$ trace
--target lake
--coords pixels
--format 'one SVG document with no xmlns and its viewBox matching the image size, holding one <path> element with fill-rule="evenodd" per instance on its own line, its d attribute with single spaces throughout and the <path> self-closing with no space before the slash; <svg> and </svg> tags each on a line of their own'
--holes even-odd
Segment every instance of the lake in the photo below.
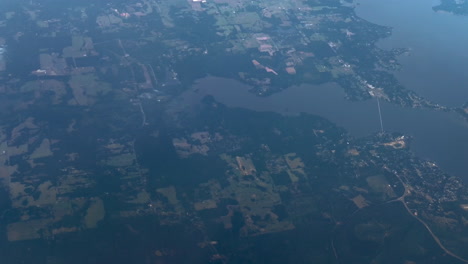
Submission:
<svg viewBox="0 0 468 264">
<path fill-rule="evenodd" d="M 358 15 L 374 23 L 393 27 L 393 36 L 378 42 L 383 49 L 396 48 L 411 48 L 411 56 L 401 56 L 402 70 L 396 73 L 397 78 L 408 88 L 429 99 L 448 106 L 458 106 L 468 101 L 468 75 L 463 73 L 468 70 L 468 35 L 461 34 L 468 24 L 468 18 L 433 12 L 431 0 L 360 0 L 356 11 Z M 209 77 L 200 80 L 188 91 L 179 98 L 181 105 L 188 105 L 198 102 L 204 95 L 212 95 L 218 101 L 232 107 L 239 107 L 259 111 L 272 111 L 287 115 L 293 115 L 303 112 L 321 116 L 348 130 L 352 136 L 360 137 L 380 131 L 377 101 L 352 102 L 345 99 L 343 89 L 334 83 L 319 86 L 307 85 L 297 86 L 265 98 L 258 97 L 247 91 L 252 88 L 237 81 L 221 78 Z M 455 113 L 447 112 L 438 112 L 430 110 L 403 108 L 380 101 L 385 132 L 399 132 L 415 137 L 411 148 L 419 157 L 432 160 L 447 172 L 468 181 L 468 123 Z"/>
<path fill-rule="evenodd" d="M 259 97 L 249 92 L 252 87 L 230 79 L 208 77 L 197 81 L 195 85 L 177 100 L 176 105 L 190 105 L 197 104 L 205 95 L 211 95 L 218 101 L 230 107 L 236 107 L 249 109 L 257 111 L 268 111 L 280 113 L 286 115 L 296 115 L 302 112 L 321 116 L 346 129 L 352 136 L 360 137 L 381 131 L 376 100 L 371 100 L 360 102 L 352 102 L 345 99 L 343 89 L 336 84 L 332 83 L 318 86 L 310 85 L 295 86 L 268 97 Z M 414 137 L 412 149 L 418 156 L 432 160 L 445 170 L 450 173 L 468 180 L 468 175 L 464 172 L 468 171 L 468 123 L 455 113 L 418 109 L 404 108 L 380 101 L 385 132 L 401 132 Z"/>
<path fill-rule="evenodd" d="M 402 71 L 396 73 L 397 77 L 403 85 L 428 99 L 440 104 L 453 107 L 460 106 L 468 101 L 468 17 L 452 15 L 453 14 L 433 12 L 432 8 L 439 1 L 423 0 L 358 0 L 359 5 L 356 9 L 356 13 L 361 17 L 373 23 L 393 27 L 392 37 L 380 41 L 378 45 L 384 49 L 397 48 L 411 48 L 410 56 L 401 56 L 399 60 L 403 67 Z"/>
</svg>

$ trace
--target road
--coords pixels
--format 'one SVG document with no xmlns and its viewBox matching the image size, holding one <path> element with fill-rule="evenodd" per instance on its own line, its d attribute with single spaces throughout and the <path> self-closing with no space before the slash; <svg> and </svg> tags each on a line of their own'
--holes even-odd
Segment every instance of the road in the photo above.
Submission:
<svg viewBox="0 0 468 264">
<path fill-rule="evenodd" d="M 452 252 L 445 247 L 440 240 L 437 235 L 434 234 L 434 233 L 426 222 L 413 213 L 405 201 L 405 197 L 411 194 L 411 187 L 402 180 L 400 175 L 396 174 L 395 175 L 404 187 L 405 189 L 403 195 L 396 199 L 387 202 L 385 203 L 397 202 L 401 202 L 409 214 L 423 225 L 429 233 L 433 238 L 434 240 L 445 253 L 465 263 L 468 263 L 468 260 L 461 257 Z"/>
</svg>

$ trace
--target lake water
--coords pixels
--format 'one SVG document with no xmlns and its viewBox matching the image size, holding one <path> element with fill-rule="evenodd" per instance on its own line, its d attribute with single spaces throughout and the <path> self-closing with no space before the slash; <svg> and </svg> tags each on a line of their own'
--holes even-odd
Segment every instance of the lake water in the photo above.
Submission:
<svg viewBox="0 0 468 264">
<path fill-rule="evenodd" d="M 236 107 L 249 109 L 257 111 L 270 111 L 288 115 L 295 115 L 303 112 L 324 117 L 347 130 L 352 136 L 359 137 L 378 132 L 380 127 L 377 104 L 377 100 L 370 100 L 362 102 L 352 102 L 345 99 L 344 89 L 333 83 L 318 86 L 308 85 L 296 86 L 268 97 L 258 97 L 248 91 L 252 88 L 235 80 L 211 77 L 200 80 L 188 91 L 183 94 L 175 104 L 180 105 L 190 105 L 197 104 L 205 95 L 211 95 L 218 101 L 230 107 Z M 403 108 L 384 102 L 380 101 L 385 131 L 389 132 L 398 131 L 414 137 L 412 149 L 418 156 L 432 160 L 449 173 L 463 178 L 468 181 L 468 163 L 468 123 L 456 114 L 452 113 L 418 109 Z"/>
<path fill-rule="evenodd" d="M 382 48 L 407 47 L 412 49 L 410 56 L 404 56 L 400 58 L 404 68 L 395 75 L 406 87 L 435 102 L 450 106 L 458 106 L 468 101 L 468 74 L 464 74 L 468 69 L 468 34 L 461 34 L 468 29 L 468 18 L 432 12 L 433 2 L 425 0 L 360 0 L 360 5 L 356 10 L 358 15 L 374 23 L 393 27 L 393 36 L 378 43 Z M 345 100 L 342 88 L 335 84 L 328 84 L 319 86 L 305 85 L 290 88 L 266 98 L 260 98 L 248 92 L 251 87 L 232 80 L 209 77 L 197 82 L 192 89 L 181 96 L 182 105 L 197 103 L 204 95 L 213 95 L 216 100 L 231 107 L 240 107 L 260 111 L 272 111 L 288 115 L 292 115 L 304 112 L 321 116 L 348 130 L 351 135 L 359 137 L 378 132 L 380 128 L 376 101 L 352 102 Z M 433 161 L 450 174 L 458 176 L 468 182 L 468 123 L 455 113 L 416 109 L 403 108 L 381 101 L 384 129 L 389 132 L 397 131 L 415 137 L 411 148 L 418 156 Z"/>
<path fill-rule="evenodd" d="M 356 9 L 356 13 L 361 17 L 373 23 L 393 27 L 392 36 L 379 42 L 379 46 L 386 49 L 393 48 L 411 48 L 410 56 L 401 56 L 399 60 L 403 66 L 403 70 L 395 74 L 401 82 L 408 88 L 433 101 L 448 106 L 461 106 L 468 101 L 468 17 L 435 12 L 431 9 L 439 1 L 427 0 L 358 0 L 359 5 Z"/>
</svg>

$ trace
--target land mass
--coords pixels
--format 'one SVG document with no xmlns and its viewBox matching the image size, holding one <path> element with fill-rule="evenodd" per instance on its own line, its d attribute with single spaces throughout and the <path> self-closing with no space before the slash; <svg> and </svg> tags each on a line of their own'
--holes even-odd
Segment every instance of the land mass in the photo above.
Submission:
<svg viewBox="0 0 468 264">
<path fill-rule="evenodd" d="M 462 181 L 443 172 L 432 162 L 418 159 L 410 151 L 411 138 L 405 135 L 381 133 L 357 140 L 324 118 L 310 115 L 286 116 L 226 107 L 212 98 L 177 106 L 177 98 L 197 80 L 209 75 L 235 79 L 253 86 L 251 93 L 265 97 L 296 84 L 335 82 L 341 85 L 350 100 L 363 100 L 376 97 L 402 106 L 448 109 L 428 101 L 402 86 L 391 73 L 400 67 L 396 57 L 409 51 L 404 49 L 382 50 L 374 44 L 391 33 L 391 29 L 373 24 L 356 16 L 350 1 L 153 1 L 43 1 L 0 3 L 3 12 L 0 16 L 0 121 L 0 209 L 1 223 L 0 254 L 5 263 L 184 263 L 188 258 L 198 263 L 323 263 L 354 260 L 360 263 L 401 263 L 413 261 L 424 263 L 463 262 L 468 256 L 465 247 L 468 193 Z"/>
<path fill-rule="evenodd" d="M 468 15 L 468 1 L 464 0 L 441 0 L 439 5 L 433 6 L 433 10 L 437 12 L 446 12 L 451 13 L 457 15 L 464 15 L 464 16 Z"/>
</svg>

